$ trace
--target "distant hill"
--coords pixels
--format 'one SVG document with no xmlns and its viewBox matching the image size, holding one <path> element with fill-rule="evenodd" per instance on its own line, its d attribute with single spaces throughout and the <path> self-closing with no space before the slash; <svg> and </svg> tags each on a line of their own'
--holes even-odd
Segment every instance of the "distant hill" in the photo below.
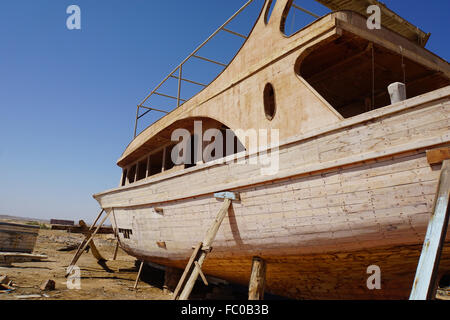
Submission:
<svg viewBox="0 0 450 320">
<path fill-rule="evenodd" d="M 33 221 L 41 223 L 45 223 L 49 224 L 50 222 L 49 220 L 41 219 L 36 218 L 22 217 L 7 215 L 0 215 L 0 220 L 5 220 L 24 221 Z"/>
</svg>

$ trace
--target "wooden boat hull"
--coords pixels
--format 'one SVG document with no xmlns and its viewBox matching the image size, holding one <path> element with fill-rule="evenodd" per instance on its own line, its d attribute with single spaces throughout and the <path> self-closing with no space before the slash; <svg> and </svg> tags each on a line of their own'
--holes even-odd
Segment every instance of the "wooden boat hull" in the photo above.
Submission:
<svg viewBox="0 0 450 320">
<path fill-rule="evenodd" d="M 33 252 L 39 231 L 39 226 L 25 225 L 12 223 L 0 222 L 0 252 L 10 252 L 31 253 Z"/>
<path fill-rule="evenodd" d="M 267 260 L 267 291 L 293 298 L 408 298 L 434 200 L 441 166 L 430 166 L 427 161 L 425 151 L 431 148 L 450 144 L 450 86 L 418 97 L 346 120 L 340 123 L 284 142 L 279 146 L 279 171 L 273 175 L 261 175 L 261 165 L 243 165 L 232 161 L 225 163 L 208 163 L 166 176 L 151 178 L 133 185 L 110 190 L 94 196 L 107 211 L 113 211 L 111 220 L 124 250 L 140 259 L 183 269 L 192 251 L 191 247 L 201 241 L 221 205 L 221 201 L 214 198 L 212 192 L 227 190 L 239 191 L 242 201 L 234 202 L 220 229 L 203 269 L 206 274 L 247 285 L 250 275 L 252 256 L 260 256 Z M 377 265 L 381 268 L 382 290 L 369 290 L 366 285 L 369 265 Z M 440 271 L 450 270 L 449 251 L 445 248 Z M 251 159 L 258 154 L 242 154 L 239 159 Z"/>
</svg>

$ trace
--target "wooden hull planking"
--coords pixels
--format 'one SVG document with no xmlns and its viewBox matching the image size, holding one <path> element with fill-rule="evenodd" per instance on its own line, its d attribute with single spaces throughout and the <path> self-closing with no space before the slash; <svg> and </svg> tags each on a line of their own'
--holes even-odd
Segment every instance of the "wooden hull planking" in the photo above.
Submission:
<svg viewBox="0 0 450 320">
<path fill-rule="evenodd" d="M 268 262 L 267 277 L 267 291 L 295 298 L 407 298 L 411 285 L 432 208 L 440 172 L 439 167 L 428 165 L 425 151 L 438 145 L 449 145 L 450 86 L 446 88 L 356 117 L 314 135 L 293 138 L 279 147 L 279 172 L 273 176 L 261 176 L 259 165 L 243 165 L 232 162 L 223 164 L 206 164 L 164 177 L 159 177 L 128 187 L 111 190 L 95 196 L 103 208 L 113 211 L 112 223 L 115 229 L 129 230 L 127 238 L 119 231 L 120 244 L 128 253 L 147 261 L 182 268 L 191 254 L 191 247 L 201 240 L 222 204 L 211 193 L 228 189 L 240 192 L 241 202 L 234 202 L 220 229 L 203 269 L 206 274 L 245 284 L 248 283 L 252 256 L 261 256 Z M 383 290 L 368 290 L 365 283 L 367 277 L 366 268 L 372 264 L 381 266 Z M 445 250 L 442 265 L 443 270 L 450 268 Z"/>
</svg>

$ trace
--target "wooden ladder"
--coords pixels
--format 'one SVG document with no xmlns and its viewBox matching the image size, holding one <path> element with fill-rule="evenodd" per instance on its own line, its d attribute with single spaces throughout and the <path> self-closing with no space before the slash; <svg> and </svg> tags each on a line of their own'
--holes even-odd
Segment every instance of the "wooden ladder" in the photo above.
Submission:
<svg viewBox="0 0 450 320">
<path fill-rule="evenodd" d="M 450 155 L 449 148 L 444 148 L 427 151 L 427 156 L 429 164 L 437 164 L 442 162 L 442 166 L 437 193 L 434 204 L 433 213 L 430 219 L 427 230 L 415 277 L 412 290 L 410 296 L 410 300 L 424 300 L 435 299 L 437 288 L 437 274 L 441 255 L 446 236 L 447 228 L 449 220 L 449 203 L 450 181 Z"/>
<path fill-rule="evenodd" d="M 211 245 L 215 238 L 221 224 L 224 219 L 233 200 L 239 200 L 239 194 L 232 192 L 222 192 L 213 194 L 215 198 L 224 199 L 224 202 L 215 219 L 208 231 L 203 241 L 197 244 L 183 273 L 173 294 L 172 300 L 188 300 L 199 274 L 205 284 L 208 285 L 207 280 L 201 269 L 203 263 L 208 253 L 210 253 L 212 249 Z"/>
</svg>

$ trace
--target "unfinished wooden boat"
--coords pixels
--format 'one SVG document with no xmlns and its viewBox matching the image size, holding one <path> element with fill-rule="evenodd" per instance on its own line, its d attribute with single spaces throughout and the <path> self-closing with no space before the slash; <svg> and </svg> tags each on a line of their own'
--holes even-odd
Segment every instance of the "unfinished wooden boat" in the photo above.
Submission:
<svg viewBox="0 0 450 320">
<path fill-rule="evenodd" d="M 7 252 L 32 253 L 34 249 L 37 238 L 39 231 L 39 226 L 4 222 L 0 222 L 0 252 Z"/>
<path fill-rule="evenodd" d="M 378 2 L 371 0 L 319 0 L 334 11 L 322 17 L 288 37 L 283 32 L 287 15 L 294 7 L 291 0 L 265 1 L 254 27 L 237 55 L 216 79 L 195 96 L 183 103 L 179 89 L 176 98 L 179 106 L 136 136 L 117 162 L 124 172 L 119 187 L 93 196 L 108 213 L 122 249 L 144 261 L 184 269 L 194 246 L 202 239 L 223 203 L 212 195 L 221 191 L 240 192 L 240 201 L 233 202 L 202 269 L 205 274 L 248 285 L 253 257 L 260 256 L 267 262 L 267 292 L 299 299 L 339 299 L 408 298 L 438 185 L 440 165 L 429 165 L 426 150 L 450 146 L 450 68 L 447 62 L 424 48 L 428 35 L 380 4 L 382 15 L 382 29 L 367 29 L 367 6 Z M 194 134 L 196 121 L 201 121 L 203 134 L 211 128 L 235 132 L 238 143 L 220 159 L 196 159 L 193 164 L 174 165 L 170 156 L 175 143 L 170 137 L 175 129 L 183 128 Z M 252 129 L 278 133 L 280 144 L 266 143 L 266 147 L 256 151 L 250 150 L 246 132 Z M 406 83 L 407 100 L 391 104 L 387 88 L 393 82 Z M 370 264 L 381 268 L 381 290 L 369 290 L 366 284 Z M 447 246 L 441 260 L 441 273 L 450 269 L 450 254 Z M 270 172 L 273 162 L 258 161 L 264 152 L 278 160 L 276 170 Z M 168 76 L 183 81 L 182 64 Z M 143 109 L 156 110 L 141 103 L 137 110 Z M 159 85 L 151 94 L 158 94 Z"/>
</svg>

